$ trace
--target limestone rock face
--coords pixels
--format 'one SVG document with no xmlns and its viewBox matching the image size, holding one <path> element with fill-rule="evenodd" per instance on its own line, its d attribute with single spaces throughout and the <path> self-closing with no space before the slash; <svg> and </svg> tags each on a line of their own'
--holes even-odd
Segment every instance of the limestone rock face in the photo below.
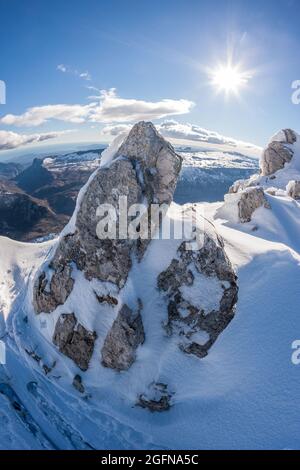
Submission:
<svg viewBox="0 0 300 470">
<path fill-rule="evenodd" d="M 96 332 L 91 332 L 84 328 L 81 324 L 77 322 L 76 316 L 72 313 L 70 314 L 61 314 L 57 321 L 53 337 L 53 342 L 59 349 L 59 351 L 74 361 L 79 368 L 84 371 L 88 369 L 89 362 L 94 350 L 94 344 L 97 337 Z"/>
<path fill-rule="evenodd" d="M 287 186 L 286 191 L 287 191 L 287 195 L 294 199 L 300 199 L 300 181 L 290 181 Z"/>
<path fill-rule="evenodd" d="M 182 160 L 180 156 L 175 153 L 173 148 L 163 137 L 159 135 L 153 125 L 149 123 L 142 122 L 133 127 L 128 137 L 119 149 L 115 157 L 126 156 L 134 165 L 142 180 L 142 187 L 149 203 L 152 202 L 171 204 L 181 166 Z"/>
<path fill-rule="evenodd" d="M 261 207 L 270 208 L 270 206 L 265 196 L 262 188 L 256 187 L 251 188 L 246 188 L 240 195 L 240 199 L 238 203 L 238 214 L 240 222 L 244 223 L 251 221 L 252 215 L 257 208 Z"/>
<path fill-rule="evenodd" d="M 125 159 L 113 162 L 109 168 L 100 168 L 94 178 L 89 185 L 81 203 L 76 220 L 76 233 L 65 236 L 61 241 L 50 266 L 57 272 L 63 265 L 75 263 L 78 269 L 84 272 L 86 278 L 90 280 L 94 278 L 104 281 L 108 281 L 122 287 L 126 281 L 128 273 L 131 267 L 131 252 L 135 242 L 127 239 L 98 239 L 97 234 L 97 224 L 99 220 L 96 213 L 99 206 L 103 204 L 110 204 L 118 210 L 119 196 L 127 196 L 128 206 L 142 201 L 142 190 L 137 180 L 136 173 L 130 161 Z"/>
<path fill-rule="evenodd" d="M 297 137 L 294 131 L 290 129 L 285 129 L 279 133 L 275 140 L 271 141 L 263 153 L 260 164 L 261 166 L 261 174 L 264 176 L 268 176 L 273 174 L 277 171 L 283 168 L 286 163 L 290 162 L 293 156 L 294 152 L 289 146 L 293 144 L 297 141 Z"/>
<path fill-rule="evenodd" d="M 289 144 L 293 144 L 297 141 L 297 137 L 295 132 L 291 129 L 284 129 L 282 132 L 284 136 L 284 138 L 280 139 L 282 142 L 285 142 Z"/>
<path fill-rule="evenodd" d="M 157 284 L 159 289 L 166 292 L 168 300 L 168 318 L 165 328 L 169 335 L 177 335 L 179 339 L 179 348 L 186 353 L 195 355 L 201 358 L 207 355 L 209 349 L 234 316 L 234 308 L 237 301 L 237 295 L 238 291 L 237 280 L 231 265 L 225 253 L 223 243 L 216 233 L 212 234 L 205 233 L 203 244 L 201 250 L 186 250 L 184 241 L 177 250 L 178 257 L 172 261 L 168 268 L 158 276 Z"/>
<path fill-rule="evenodd" d="M 49 284 L 49 290 L 47 290 L 48 281 L 47 280 L 44 272 L 37 278 L 34 287 L 34 293 L 33 302 L 36 313 L 40 313 L 42 312 L 49 313 L 56 309 L 59 305 L 63 305 L 73 288 L 74 282 L 71 276 L 72 269 L 71 266 L 64 265 L 61 270 L 57 270 L 53 275 Z"/>
<path fill-rule="evenodd" d="M 33 294 L 36 313 L 53 311 L 56 307 L 64 302 L 72 290 L 73 284 L 71 273 L 73 263 L 82 272 L 88 280 L 95 279 L 112 282 L 120 288 L 124 286 L 132 264 L 132 256 L 136 255 L 138 259 L 142 258 L 149 240 L 135 240 L 124 237 L 101 239 L 97 237 L 97 225 L 99 221 L 97 214 L 98 207 L 103 204 L 111 204 L 119 212 L 119 196 L 127 196 L 128 207 L 137 203 L 143 203 L 147 209 L 151 203 L 163 203 L 170 204 L 181 167 L 182 158 L 175 153 L 171 145 L 162 138 L 151 123 L 141 122 L 133 127 L 127 138 L 115 154 L 109 166 L 100 167 L 90 181 L 82 198 L 76 216 L 75 231 L 64 236 L 60 241 L 54 256 L 49 264 L 53 274 L 50 284 L 46 279 L 45 272 L 41 274 L 35 285 Z M 63 285 L 63 292 L 59 293 L 55 288 L 56 283 Z M 117 224 L 117 232 L 119 228 L 119 218 Z"/>
<path fill-rule="evenodd" d="M 181 165 L 181 158 L 157 132 L 151 123 L 141 122 L 134 126 L 122 144 L 112 153 L 107 152 L 102 165 L 92 176 L 80 194 L 72 222 L 62 234 L 53 254 L 43 266 L 33 287 L 33 302 L 36 313 L 51 313 L 61 305 L 59 312 L 75 312 L 60 314 L 54 329 L 52 340 L 60 352 L 72 360 L 83 371 L 87 371 L 93 354 L 97 360 L 93 362 L 105 376 L 102 366 L 118 371 L 127 371 L 135 361 L 140 348 L 148 338 L 150 350 L 154 339 L 153 328 L 162 341 L 176 342 L 182 353 L 192 354 L 201 358 L 206 355 L 211 346 L 233 317 L 238 291 L 237 280 L 221 239 L 210 221 L 205 228 L 201 225 L 205 218 L 198 216 L 196 208 L 191 206 L 182 208 L 176 205 L 171 207 L 166 218 L 170 223 L 181 221 L 180 216 L 192 226 L 192 234 L 182 233 L 176 238 L 166 241 L 154 240 L 149 248 L 150 236 L 147 240 L 119 233 L 123 217 L 120 203 L 126 199 L 125 214 L 130 206 L 143 204 L 140 228 L 151 233 L 157 229 L 160 219 L 149 218 L 155 203 L 170 208 Z M 137 398 L 139 405 L 154 411 L 162 411 L 170 407 L 172 393 L 168 389 L 169 385 L 158 382 L 158 373 L 145 384 L 153 381 L 153 385 Z M 106 238 L 98 236 L 99 222 L 105 214 L 98 215 L 104 206 L 108 212 L 107 224 L 116 221 L 115 231 Z M 88 388 L 89 370 L 83 380 L 76 374 L 72 385 L 80 392 L 84 393 L 83 381 Z M 150 310 L 148 288 L 153 290 L 156 323 L 149 322 Z M 191 249 L 194 228 L 203 235 L 203 243 Z M 94 347 L 98 336 L 100 345 L 98 350 Z M 82 325 L 96 325 L 87 329 Z M 147 222 L 142 228 L 143 216 Z M 148 328 L 144 330 L 143 317 Z M 164 246 L 169 247 L 164 254 Z M 112 207 L 113 215 L 109 212 Z"/>
<path fill-rule="evenodd" d="M 102 356 L 102 364 L 106 367 L 112 368 L 120 371 L 123 370 L 127 370 L 134 362 L 136 355 L 136 351 L 139 345 L 144 344 L 145 336 L 141 314 L 141 310 L 142 306 L 140 302 L 138 312 L 133 312 L 125 303 L 121 308 L 116 319 L 113 324 L 106 338 L 101 352 Z"/>
</svg>

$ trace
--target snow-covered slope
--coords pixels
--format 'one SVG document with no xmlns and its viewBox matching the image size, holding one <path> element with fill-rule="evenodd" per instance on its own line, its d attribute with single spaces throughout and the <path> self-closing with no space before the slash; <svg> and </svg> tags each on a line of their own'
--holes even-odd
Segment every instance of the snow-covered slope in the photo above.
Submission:
<svg viewBox="0 0 300 470">
<path fill-rule="evenodd" d="M 0 243 L 1 308 L 4 318 L 2 325 L 3 340 L 6 344 L 7 362 L 1 371 L 0 397 L 3 403 L 0 416 L 8 423 L 9 432 L 0 430 L 0 436 L 5 433 L 3 445 L 9 448 L 172 448 L 240 449 L 249 448 L 300 448 L 299 428 L 300 396 L 300 370 L 291 361 L 293 340 L 299 339 L 300 265 L 300 203 L 281 193 L 273 195 L 265 194 L 271 208 L 261 207 L 255 210 L 249 223 L 234 222 L 219 216 L 222 203 L 200 203 L 197 207 L 215 226 L 218 233 L 224 240 L 226 252 L 238 275 L 239 295 L 235 316 L 204 358 L 187 355 L 178 349 L 176 342 L 162 334 L 161 323 L 165 318 L 155 280 L 174 255 L 174 240 L 152 240 L 141 267 L 133 266 L 126 288 L 128 295 L 141 296 L 146 307 L 143 317 L 147 341 L 138 351 L 137 359 L 128 371 L 119 372 L 103 368 L 99 374 L 99 358 L 95 354 L 84 377 L 85 392 L 81 394 L 72 385 L 73 376 L 79 372 L 75 364 L 52 347 L 51 335 L 61 307 L 53 314 L 35 314 L 32 307 L 32 288 L 37 268 L 49 251 L 58 244 L 57 240 L 41 244 L 25 245 L 1 238 Z M 152 413 L 134 405 L 137 393 L 152 379 L 167 380 L 173 395 L 171 409 L 162 413 Z M 88 330 L 95 328 L 95 324 L 90 324 L 88 312 L 96 311 L 96 301 L 92 294 L 90 303 L 86 305 L 87 292 L 93 292 L 96 283 L 87 281 L 79 270 L 75 273 L 81 289 L 68 299 L 68 314 L 74 308 L 81 313 L 80 320 Z M 109 328 L 111 307 L 107 306 L 104 316 L 98 319 L 100 328 Z M 24 412 L 20 414 L 11 404 L 12 389 L 16 401 Z M 181 208 L 173 203 L 169 211 L 174 216 Z"/>
<path fill-rule="evenodd" d="M 221 201 L 231 185 L 237 180 L 248 178 L 258 172 L 258 159 L 256 153 L 245 152 L 245 149 L 240 149 L 246 153 L 213 149 L 211 150 L 202 150 L 180 149 L 179 153 L 183 158 L 183 163 L 180 176 L 174 196 L 174 201 L 180 204 L 195 202 L 212 202 Z"/>
</svg>

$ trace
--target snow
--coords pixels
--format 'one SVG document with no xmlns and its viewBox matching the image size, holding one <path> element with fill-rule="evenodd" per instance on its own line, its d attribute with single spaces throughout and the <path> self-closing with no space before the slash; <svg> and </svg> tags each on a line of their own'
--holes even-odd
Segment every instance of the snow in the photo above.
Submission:
<svg viewBox="0 0 300 470">
<path fill-rule="evenodd" d="M 214 150 L 208 151 L 193 151 L 195 152 L 185 151 L 182 150 L 178 152 L 183 158 L 183 167 L 204 168 L 216 168 L 221 169 L 227 168 L 250 169 L 257 169 L 258 165 L 257 157 L 253 155 L 251 156 L 238 152 L 234 151 L 230 151 L 224 152 Z"/>
<path fill-rule="evenodd" d="M 250 180 L 253 184 L 259 184 L 265 189 L 271 186 L 275 187 L 279 190 L 286 192 L 286 188 L 288 184 L 291 180 L 300 180 L 300 135 L 296 133 L 297 141 L 293 144 L 289 144 L 285 143 L 284 146 L 292 150 L 293 152 L 293 156 L 290 162 L 285 164 L 284 168 L 276 172 L 275 175 L 267 176 L 262 176 L 256 175 L 251 177 Z M 272 140 L 278 140 L 282 137 L 280 131 L 277 135 L 272 138 Z"/>
<path fill-rule="evenodd" d="M 84 196 L 89 185 L 95 177 L 98 171 L 99 167 L 109 166 L 116 152 L 125 138 L 128 134 L 127 132 L 123 132 L 115 138 L 113 142 L 102 152 L 101 157 L 100 166 L 96 168 L 94 172 L 90 176 L 88 180 L 85 184 L 81 189 L 78 194 L 76 202 L 76 206 L 72 216 L 70 220 L 61 233 L 60 239 L 67 235 L 75 232 L 76 228 L 76 221 L 77 215 L 79 210 Z"/>
<path fill-rule="evenodd" d="M 203 308 L 205 314 L 218 309 L 224 291 L 222 288 L 222 284 L 217 277 L 208 277 L 198 273 L 193 272 L 195 270 L 191 269 L 194 274 L 194 282 L 192 286 L 183 285 L 180 289 L 184 299 L 190 303 L 197 308 Z"/>
<path fill-rule="evenodd" d="M 73 214 L 68 223 L 64 228 L 61 233 L 59 239 L 60 239 L 69 234 L 71 234 L 75 232 L 76 228 L 76 223 L 77 215 L 81 205 L 81 203 L 88 187 L 97 174 L 98 168 L 90 175 L 90 176 L 85 184 L 80 190 L 77 196 L 76 205 Z"/>
<path fill-rule="evenodd" d="M 165 297 L 156 287 L 157 276 L 176 255 L 179 240 L 153 240 L 140 264 L 134 264 L 120 299 L 134 308 L 135 298 L 141 298 L 144 306 L 142 314 L 147 341 L 137 350 L 137 360 L 128 371 L 121 373 L 102 367 L 100 351 L 105 337 L 117 314 L 117 310 L 108 305 L 99 312 L 99 304 L 94 293 L 117 295 L 112 285 L 88 281 L 74 266 L 75 286 L 65 305 L 59 307 L 51 314 L 35 315 L 32 309 L 32 283 L 41 264 L 56 246 L 57 240 L 25 245 L 0 236 L 0 336 L 6 347 L 6 365 L 0 367 L 0 447 L 11 449 L 43 448 L 78 449 L 273 449 L 300 449 L 299 417 L 300 409 L 300 368 L 291 362 L 293 342 L 300 336 L 299 304 L 300 300 L 300 203 L 286 196 L 283 179 L 296 179 L 298 160 L 283 170 L 275 180 L 263 180 L 265 187 L 274 187 L 283 192 L 266 195 L 272 209 L 256 209 L 251 223 L 239 224 L 228 214 L 220 212 L 221 203 L 199 203 L 196 207 L 212 222 L 224 240 L 226 252 L 237 273 L 239 286 L 238 303 L 235 317 L 210 350 L 208 356 L 200 360 L 179 350 L 176 338 L 167 336 L 162 324 L 166 322 Z M 98 337 L 89 369 L 83 374 L 70 359 L 61 355 L 52 343 L 54 327 L 60 313 L 75 312 L 78 319 L 86 328 L 97 331 Z M 144 393 L 147 386 L 156 381 L 170 384 L 173 405 L 167 413 L 152 413 L 134 406 L 138 394 Z M 215 307 L 221 287 L 215 278 L 206 279 L 199 276 L 199 294 L 190 298 L 191 302 L 205 304 L 207 311 Z M 72 386 L 73 376 L 79 373 L 82 377 L 86 392 L 82 396 Z M 174 220 L 182 210 L 180 206 L 173 203 L 167 217 Z M 198 332 L 193 339 L 203 345 L 209 339 L 204 332 Z M 104 165 L 109 164 L 115 150 L 104 157 Z M 24 350 L 33 352 L 42 359 L 38 362 Z M 184 297 L 191 295 L 190 287 L 184 286 Z M 53 369 L 45 375 L 44 364 Z M 78 200 L 77 211 L 84 191 L 83 187 Z M 74 219 L 64 233 L 74 228 Z"/>
<path fill-rule="evenodd" d="M 129 133 L 129 131 L 124 131 L 126 132 L 121 132 L 113 141 L 103 152 L 101 156 L 101 160 L 100 167 L 109 166 L 114 156 L 124 140 L 125 140 Z"/>
<path fill-rule="evenodd" d="M 13 267 L 14 273 L 7 277 L 6 304 L 4 308 L 7 327 L 7 363 L 4 373 L 10 377 L 9 382 L 35 423 L 39 423 L 39 436 L 47 435 L 47 441 L 33 436 L 11 408 L 2 406 L 1 410 L 10 424 L 6 428 L 11 440 L 3 438 L 3 445 L 9 448 L 44 448 L 45 444 L 60 448 L 84 448 L 84 442 L 95 448 L 285 448 L 300 448 L 298 417 L 300 410 L 300 391 L 299 370 L 291 362 L 291 344 L 296 339 L 299 324 L 300 246 L 300 206 L 284 197 L 272 196 L 271 201 L 272 211 L 256 213 L 254 223 L 259 227 L 254 233 L 248 223 L 241 227 L 220 219 L 213 220 L 225 241 L 227 252 L 237 271 L 240 291 L 236 316 L 217 341 L 206 358 L 200 360 L 182 353 L 172 339 L 165 337 L 160 323 L 166 320 L 162 307 L 162 298 L 155 285 L 156 276 L 176 253 L 177 242 L 168 240 L 153 240 L 143 262 L 143 278 L 135 265 L 123 295 L 128 304 L 137 296 L 142 296 L 145 307 L 143 318 L 147 341 L 139 348 L 137 361 L 127 373 L 119 373 L 99 367 L 99 353 L 103 339 L 114 319 L 115 313 L 109 305 L 100 317 L 92 291 L 98 287 L 94 281 L 91 285 L 77 271 L 75 293 L 70 295 L 68 307 L 82 313 L 79 319 L 86 327 L 101 331 L 90 369 L 83 375 L 87 393 L 81 398 L 71 385 L 73 375 L 79 371 L 70 359 L 63 358 L 51 344 L 51 335 L 61 307 L 53 314 L 35 316 L 27 310 L 29 305 L 24 290 L 28 279 L 32 277 L 37 265 L 55 242 L 51 241 L 40 245 L 25 245 L 1 238 L 0 242 L 1 270 L 3 274 Z M 152 414 L 133 406 L 137 393 L 154 380 L 167 381 L 175 392 L 172 409 L 165 414 Z M 39 365 L 23 351 L 25 345 L 32 348 L 49 364 L 58 361 L 55 369 L 46 377 Z M 202 204 L 206 216 L 212 221 L 220 204 Z M 208 338 L 200 333 L 196 340 L 202 345 Z M 23 385 L 38 382 L 38 389 Z M 88 296 L 91 300 L 88 306 L 84 301 Z M 45 421 L 46 408 L 49 417 Z M 28 323 L 23 322 L 28 314 Z"/>
<path fill-rule="evenodd" d="M 286 142 L 286 138 L 285 134 L 283 130 L 281 130 L 272 136 L 269 142 L 269 143 L 274 142 Z"/>
</svg>

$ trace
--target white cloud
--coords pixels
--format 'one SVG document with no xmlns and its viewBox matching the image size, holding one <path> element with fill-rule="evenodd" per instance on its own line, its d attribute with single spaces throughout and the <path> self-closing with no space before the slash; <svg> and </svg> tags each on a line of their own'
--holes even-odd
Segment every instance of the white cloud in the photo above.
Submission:
<svg viewBox="0 0 300 470">
<path fill-rule="evenodd" d="M 18 115 L 8 114 L 3 117 L 0 122 L 7 125 L 12 125 L 21 127 L 23 126 L 28 127 L 41 125 L 52 119 L 62 121 L 74 123 L 82 123 L 86 121 L 91 112 L 92 108 L 96 106 L 96 103 L 92 103 L 88 105 L 67 105 L 63 104 L 42 106 L 29 108 L 24 114 Z"/>
<path fill-rule="evenodd" d="M 52 119 L 73 123 L 94 122 L 102 123 L 133 122 L 141 120 L 152 120 L 162 118 L 173 115 L 185 114 L 189 112 L 195 103 L 182 99 L 178 100 L 166 99 L 155 102 L 141 100 L 120 98 L 116 93 L 115 89 L 109 90 L 102 90 L 100 94 L 96 98 L 100 101 L 91 103 L 87 105 L 69 105 L 63 104 L 51 105 L 29 108 L 24 114 L 18 115 L 9 114 L 3 117 L 0 122 L 7 125 L 24 126 L 38 126 Z"/>
<path fill-rule="evenodd" d="M 254 149 L 261 150 L 260 148 L 252 144 L 240 141 L 230 137 L 226 137 L 213 131 L 208 130 L 192 124 L 186 123 L 182 124 L 174 120 L 167 120 L 162 123 L 155 126 L 161 134 L 165 137 L 172 140 L 186 141 L 188 143 L 201 143 L 223 145 L 229 146 L 235 148 L 241 146 Z M 118 125 L 110 125 L 106 126 L 102 129 L 102 133 L 108 135 L 115 136 L 124 131 L 128 131 L 132 126 L 125 124 L 120 124 Z"/>
<path fill-rule="evenodd" d="M 182 124 L 172 120 L 163 122 L 159 127 L 160 131 L 166 137 L 189 141 L 206 143 L 215 144 L 223 144 L 235 147 L 237 145 L 237 141 L 235 139 L 221 135 L 215 132 L 199 127 L 199 126 L 187 123 L 188 124 Z"/>
<path fill-rule="evenodd" d="M 92 79 L 90 73 L 88 72 L 83 72 L 79 74 L 79 77 L 84 79 L 88 81 L 90 81 Z"/>
<path fill-rule="evenodd" d="M 103 134 L 113 136 L 113 137 L 118 135 L 123 132 L 128 131 L 130 130 L 132 126 L 128 124 L 120 124 L 118 125 L 108 125 L 103 128 L 102 131 Z"/>
<path fill-rule="evenodd" d="M 132 122 L 142 120 L 152 120 L 162 118 L 171 115 L 176 115 L 189 113 L 194 104 L 193 102 L 182 99 L 179 100 L 165 99 L 155 102 L 133 99 L 126 99 L 118 97 L 114 88 L 107 91 L 105 90 L 101 91 L 100 99 L 100 103 L 99 107 L 95 108 L 91 116 L 91 120 L 95 122 Z"/>
<path fill-rule="evenodd" d="M 56 138 L 71 131 L 53 132 L 27 135 L 25 134 L 20 134 L 13 132 L 0 130 L 0 150 L 6 150 L 18 148 L 18 147 L 33 143 L 40 142 L 51 139 Z"/>
<path fill-rule="evenodd" d="M 60 64 L 57 66 L 57 70 L 58 70 L 64 73 L 67 72 L 67 68 L 64 64 Z"/>
<path fill-rule="evenodd" d="M 90 81 L 91 81 L 92 78 L 90 73 L 88 71 L 82 72 L 78 71 L 77 69 L 73 69 L 73 68 L 67 65 L 63 64 L 59 64 L 56 69 L 64 73 L 69 73 L 85 80 Z"/>
</svg>

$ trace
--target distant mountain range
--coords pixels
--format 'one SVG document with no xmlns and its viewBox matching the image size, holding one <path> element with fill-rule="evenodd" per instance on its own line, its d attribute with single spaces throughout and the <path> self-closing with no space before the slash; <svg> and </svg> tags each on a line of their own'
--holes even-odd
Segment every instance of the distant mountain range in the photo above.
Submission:
<svg viewBox="0 0 300 470">
<path fill-rule="evenodd" d="M 74 209 L 77 195 L 79 190 L 99 163 L 100 156 L 103 148 L 89 151 L 81 151 L 60 156 L 55 155 L 47 158 L 35 158 L 29 166 L 24 166 L 18 163 L 2 163 L 0 167 L 0 234 L 24 241 L 31 241 L 37 238 L 46 237 L 59 233 L 68 220 Z"/>
<path fill-rule="evenodd" d="M 0 235 L 23 241 L 30 241 L 58 234 L 68 221 L 74 210 L 78 192 L 85 183 L 93 171 L 98 167 L 104 148 L 97 148 L 93 148 L 85 150 L 79 150 L 64 154 L 56 154 L 31 157 L 30 161 L 26 158 L 18 158 L 18 163 L 8 162 L 0 164 Z M 214 151 L 208 150 L 198 151 L 188 147 L 176 149 L 183 157 L 183 167 L 174 197 L 175 202 L 182 204 L 187 202 L 204 201 L 215 201 L 222 200 L 224 195 L 235 180 L 248 177 L 257 171 L 258 165 L 257 159 L 237 152 Z"/>
</svg>

